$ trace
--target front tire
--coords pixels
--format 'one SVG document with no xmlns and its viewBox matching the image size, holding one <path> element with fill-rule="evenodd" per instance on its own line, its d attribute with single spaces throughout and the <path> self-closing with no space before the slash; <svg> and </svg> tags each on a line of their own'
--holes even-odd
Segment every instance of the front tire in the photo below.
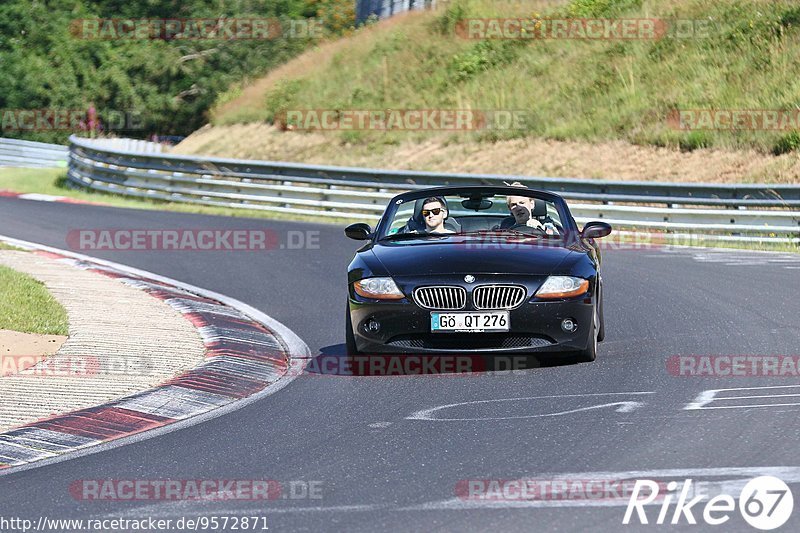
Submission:
<svg viewBox="0 0 800 533">
<path fill-rule="evenodd" d="M 597 338 L 598 342 L 602 342 L 605 337 L 604 307 L 603 303 L 604 297 L 603 293 L 602 284 L 599 294 L 599 298 L 598 302 L 599 306 L 599 327 L 598 334 Z"/>
<path fill-rule="evenodd" d="M 348 304 L 346 315 L 346 328 L 345 337 L 346 355 L 351 356 L 359 355 L 359 352 L 356 346 L 355 337 L 353 332 L 351 315 L 350 310 Z"/>
<path fill-rule="evenodd" d="M 599 336 L 598 315 L 599 314 L 596 309 L 591 328 L 590 337 L 587 348 L 578 352 L 578 362 L 591 362 L 596 361 Z"/>
</svg>

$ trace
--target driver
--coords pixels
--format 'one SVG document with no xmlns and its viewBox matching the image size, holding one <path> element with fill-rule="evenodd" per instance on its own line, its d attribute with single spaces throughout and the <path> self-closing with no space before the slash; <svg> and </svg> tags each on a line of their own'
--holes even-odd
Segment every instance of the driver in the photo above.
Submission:
<svg viewBox="0 0 800 533">
<path fill-rule="evenodd" d="M 506 200 L 508 208 L 515 221 L 515 226 L 524 226 L 533 228 L 541 231 L 548 235 L 558 235 L 558 231 L 553 224 L 549 223 L 545 224 L 532 216 L 533 201 L 531 197 L 509 195 Z M 517 181 L 507 185 L 512 187 L 525 188 L 528 187 Z"/>
<path fill-rule="evenodd" d="M 515 225 L 532 227 L 540 230 L 544 232 L 545 228 L 543 224 L 531 216 L 532 204 L 532 199 L 527 196 L 515 196 L 509 195 L 506 200 L 508 208 L 515 221 Z M 528 188 L 520 182 L 515 182 L 508 185 L 513 187 L 524 188 Z"/>
<path fill-rule="evenodd" d="M 456 233 L 452 230 L 448 229 L 444 226 L 444 222 L 448 215 L 447 209 L 444 203 L 441 199 L 435 197 L 431 197 L 424 200 L 421 214 L 426 227 L 426 232 L 431 233 Z"/>
</svg>

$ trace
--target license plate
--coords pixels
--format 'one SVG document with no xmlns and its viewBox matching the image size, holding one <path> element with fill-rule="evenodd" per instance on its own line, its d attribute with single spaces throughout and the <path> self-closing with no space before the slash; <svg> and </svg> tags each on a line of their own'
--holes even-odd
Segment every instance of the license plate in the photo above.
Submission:
<svg viewBox="0 0 800 533">
<path fill-rule="evenodd" d="M 431 312 L 431 331 L 435 333 L 472 333 L 495 332 L 505 332 L 509 331 L 510 324 L 509 313 L 508 311 L 500 312 L 470 312 L 448 313 Z"/>
</svg>

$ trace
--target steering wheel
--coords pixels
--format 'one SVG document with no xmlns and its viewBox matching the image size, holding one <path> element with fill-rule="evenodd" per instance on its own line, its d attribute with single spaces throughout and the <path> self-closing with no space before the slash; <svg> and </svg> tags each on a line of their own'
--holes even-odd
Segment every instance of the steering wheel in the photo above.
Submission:
<svg viewBox="0 0 800 533">
<path fill-rule="evenodd" d="M 526 224 L 515 224 L 507 229 L 523 233 L 534 235 L 547 235 L 546 231 L 542 228 L 529 226 Z"/>
</svg>

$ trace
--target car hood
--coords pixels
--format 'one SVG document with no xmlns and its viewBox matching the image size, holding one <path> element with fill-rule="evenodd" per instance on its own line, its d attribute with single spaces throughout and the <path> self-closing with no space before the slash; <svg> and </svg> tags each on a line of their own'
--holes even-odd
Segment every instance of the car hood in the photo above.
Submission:
<svg viewBox="0 0 800 533">
<path fill-rule="evenodd" d="M 383 242 L 376 243 L 370 248 L 373 254 L 391 276 L 404 276 L 481 273 L 535 275 L 549 275 L 571 255 L 578 256 L 577 252 L 563 246 L 550 243 L 546 245 L 538 244 L 533 240 L 522 241 L 516 240 L 487 242 L 487 240 L 468 236 L 448 236 L 437 240 L 423 239 L 409 241 Z"/>
</svg>

